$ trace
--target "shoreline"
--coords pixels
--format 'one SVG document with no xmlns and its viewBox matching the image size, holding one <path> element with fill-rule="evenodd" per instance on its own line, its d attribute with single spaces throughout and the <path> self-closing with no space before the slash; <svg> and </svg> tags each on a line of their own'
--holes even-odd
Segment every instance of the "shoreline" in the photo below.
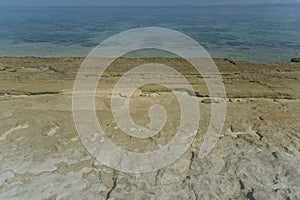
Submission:
<svg viewBox="0 0 300 200">
<path fill-rule="evenodd" d="M 252 98 L 265 98 L 296 99 L 300 98 L 299 84 L 300 70 L 300 63 L 285 62 L 267 63 L 254 63 L 243 61 L 235 61 L 228 59 L 219 59 L 214 60 L 222 76 L 228 98 L 243 98 L 247 97 Z M 22 57 L 18 58 L 12 57 L 0 57 L 0 95 L 8 94 L 11 95 L 28 94 L 59 93 L 63 91 L 67 91 L 72 90 L 77 71 L 84 59 L 79 57 L 51 58 L 29 57 Z M 169 65 L 184 75 L 187 76 L 196 93 L 200 97 L 209 95 L 206 86 L 198 72 L 183 59 L 175 58 L 147 58 L 143 59 L 127 58 L 116 59 L 103 75 L 111 81 L 101 83 L 106 91 L 109 88 L 113 88 L 113 84 L 125 73 L 135 66 L 142 64 L 154 62 Z M 148 92 L 154 90 L 161 92 L 165 91 L 158 87 L 152 88 L 147 86 L 143 91 Z"/>
<path fill-rule="evenodd" d="M 30 59 L 28 58 L 37 59 L 80 59 L 84 60 L 88 55 L 86 56 L 45 56 L 0 56 L 0 59 Z M 288 63 L 296 63 L 291 61 L 294 57 L 291 57 L 290 60 L 283 61 L 277 60 L 279 61 L 260 61 L 248 60 L 238 59 L 227 57 L 214 57 L 212 58 L 215 62 L 215 60 L 227 60 L 237 62 L 244 62 L 256 64 L 261 64 Z M 165 57 L 145 57 L 148 59 L 175 59 L 177 58 Z M 141 57 L 128 57 L 128 59 L 138 59 Z"/>
</svg>

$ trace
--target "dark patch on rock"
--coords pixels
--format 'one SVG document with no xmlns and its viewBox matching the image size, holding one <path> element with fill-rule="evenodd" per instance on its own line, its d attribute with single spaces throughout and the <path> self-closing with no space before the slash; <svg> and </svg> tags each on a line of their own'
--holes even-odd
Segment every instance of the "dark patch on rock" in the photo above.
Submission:
<svg viewBox="0 0 300 200">
<path fill-rule="evenodd" d="M 201 103 L 208 104 L 216 103 L 220 103 L 217 99 L 207 98 L 208 99 L 203 99 L 201 102 Z"/>
<path fill-rule="evenodd" d="M 272 154 L 277 160 L 278 158 L 277 152 L 272 152 Z"/>
<path fill-rule="evenodd" d="M 226 58 L 224 58 L 224 61 L 228 61 L 230 63 L 234 65 L 236 65 L 236 64 L 233 60 Z"/>
<path fill-rule="evenodd" d="M 246 196 L 249 200 L 256 200 L 253 195 L 253 191 L 249 192 L 248 192 Z"/>
<path fill-rule="evenodd" d="M 239 181 L 241 191 L 242 190 L 246 189 L 245 188 L 245 187 L 242 181 L 240 179 Z"/>
</svg>

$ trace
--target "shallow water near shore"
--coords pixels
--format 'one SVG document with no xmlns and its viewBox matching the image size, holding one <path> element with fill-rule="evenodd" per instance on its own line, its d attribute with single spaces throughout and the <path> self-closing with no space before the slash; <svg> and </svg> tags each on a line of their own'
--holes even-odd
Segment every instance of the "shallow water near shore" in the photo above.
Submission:
<svg viewBox="0 0 300 200">
<path fill-rule="evenodd" d="M 239 60 L 245 60 L 253 62 L 288 61 L 291 57 L 300 57 L 300 6 L 290 5 L 278 5 L 268 6 L 263 5 L 259 6 L 222 6 L 200 7 L 181 6 L 175 7 L 0 7 L 0 56 L 30 56 L 53 57 L 73 57 L 77 56 L 84 57 L 97 45 L 108 37 L 128 29 L 153 26 L 173 29 L 187 34 L 198 42 L 214 57 L 226 57 Z"/>
</svg>

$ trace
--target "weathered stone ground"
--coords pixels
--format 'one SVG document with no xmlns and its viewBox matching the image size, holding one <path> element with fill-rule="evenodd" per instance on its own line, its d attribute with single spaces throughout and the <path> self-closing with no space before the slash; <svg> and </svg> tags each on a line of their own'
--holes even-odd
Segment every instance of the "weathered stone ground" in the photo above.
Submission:
<svg viewBox="0 0 300 200">
<path fill-rule="evenodd" d="M 78 136 L 72 117 L 72 94 L 73 82 L 78 68 L 83 60 L 78 58 L 0 58 L 0 199 L 164 199 L 288 199 L 293 200 L 300 199 L 300 64 L 288 63 L 252 64 L 221 59 L 215 60 L 223 78 L 227 94 L 227 115 L 223 133 L 213 150 L 206 158 L 199 158 L 198 154 L 209 122 L 211 103 L 218 103 L 209 101 L 205 85 L 195 72 L 187 68 L 181 68 L 182 72 L 189 79 L 196 91 L 201 113 L 200 129 L 192 146 L 180 159 L 170 166 L 155 172 L 143 174 L 128 174 L 111 169 L 101 164 L 88 153 Z M 132 60 L 120 59 L 105 75 L 105 80 L 99 84 L 96 105 L 98 117 L 101 124 L 107 131 L 107 136 L 116 144 L 126 149 L 139 152 L 156 148 L 160 145 L 167 144 L 176 132 L 178 111 L 177 101 L 170 92 L 155 85 L 142 88 L 132 99 L 132 115 L 138 124 L 146 124 L 148 107 L 155 102 L 163 103 L 172 117 L 160 134 L 148 140 L 141 141 L 121 133 L 117 128 L 111 114 L 109 92 L 118 78 L 128 69 Z M 166 64 L 176 67 L 180 67 L 181 60 L 166 60 Z M 143 60 L 133 62 L 143 63 Z"/>
</svg>

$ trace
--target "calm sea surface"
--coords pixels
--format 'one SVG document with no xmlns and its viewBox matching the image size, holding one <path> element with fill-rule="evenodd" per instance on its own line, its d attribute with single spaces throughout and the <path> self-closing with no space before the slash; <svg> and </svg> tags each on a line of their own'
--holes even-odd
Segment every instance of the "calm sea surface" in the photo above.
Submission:
<svg viewBox="0 0 300 200">
<path fill-rule="evenodd" d="M 168 28 L 180 31 L 190 36 L 201 44 L 214 57 L 222 57 L 259 62 L 278 61 L 287 61 L 294 57 L 300 57 L 300 6 L 289 5 L 289 6 L 276 5 L 272 6 L 224 6 L 202 7 L 0 7 L 0 56 L 40 56 L 44 57 L 55 56 L 85 56 L 98 44 L 105 39 L 117 33 L 133 28 L 154 26 Z"/>
</svg>

